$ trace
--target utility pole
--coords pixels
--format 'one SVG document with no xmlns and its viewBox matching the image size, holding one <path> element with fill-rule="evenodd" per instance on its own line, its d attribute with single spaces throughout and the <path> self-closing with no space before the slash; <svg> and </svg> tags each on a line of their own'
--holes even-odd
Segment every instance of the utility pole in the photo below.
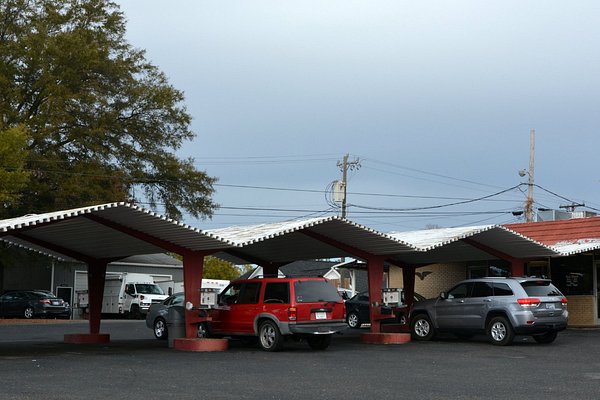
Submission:
<svg viewBox="0 0 600 400">
<path fill-rule="evenodd" d="M 535 130 L 531 128 L 530 133 L 530 155 L 528 176 L 529 176 L 528 188 L 528 192 L 526 204 L 525 209 L 526 222 L 533 222 L 533 202 L 534 168 L 534 164 Z"/>
<path fill-rule="evenodd" d="M 341 217 L 344 218 L 346 217 L 347 201 L 347 170 L 358 170 L 360 167 L 360 160 L 357 158 L 348 162 L 349 154 L 345 154 L 342 161 L 337 161 L 337 166 L 341 169 L 342 173 L 342 180 L 340 183 L 342 191 L 341 212 Z"/>
</svg>

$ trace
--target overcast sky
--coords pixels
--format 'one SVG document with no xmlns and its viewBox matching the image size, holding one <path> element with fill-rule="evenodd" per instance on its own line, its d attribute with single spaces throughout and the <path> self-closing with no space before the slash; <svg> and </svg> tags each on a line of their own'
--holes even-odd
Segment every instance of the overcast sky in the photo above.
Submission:
<svg viewBox="0 0 600 400">
<path fill-rule="evenodd" d="M 443 206 L 496 194 L 528 180 L 517 173 L 529 166 L 529 129 L 536 130 L 534 207 L 557 208 L 571 200 L 600 210 L 600 176 L 598 170 L 600 67 L 600 2 L 596 1 L 358 1 L 279 1 L 117 0 L 128 21 L 127 39 L 134 47 L 145 49 L 147 59 L 164 71 L 172 85 L 184 92 L 197 138 L 178 153 L 195 158 L 199 168 L 219 178 L 215 199 L 222 207 L 211 220 L 184 220 L 202 230 L 340 213 L 329 205 L 325 193 L 329 184 L 342 176 L 336 164 L 348 152 L 351 160 L 360 159 L 361 168 L 348 174 L 348 219 L 384 232 L 523 221 L 510 212 L 524 209 L 526 187 L 462 205 Z M 432 206 L 443 207 L 407 211 Z"/>
</svg>

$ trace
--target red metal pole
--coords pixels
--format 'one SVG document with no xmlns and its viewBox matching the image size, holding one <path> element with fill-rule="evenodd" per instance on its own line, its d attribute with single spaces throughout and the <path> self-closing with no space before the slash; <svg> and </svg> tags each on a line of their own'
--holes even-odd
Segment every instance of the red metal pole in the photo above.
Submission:
<svg viewBox="0 0 600 400">
<path fill-rule="evenodd" d="M 371 333 L 380 333 L 380 325 L 382 297 L 382 291 L 384 271 L 384 257 L 376 256 L 372 256 L 367 259 L 368 279 L 369 293 L 370 303 Z"/>
<path fill-rule="evenodd" d="M 416 268 L 413 266 L 402 266 L 403 278 L 403 286 L 404 296 L 405 302 L 407 306 L 407 311 L 409 311 L 412 307 L 414 297 L 415 287 L 415 272 Z M 406 316 L 408 319 L 408 314 Z"/>
<path fill-rule="evenodd" d="M 102 306 L 107 264 L 105 261 L 99 260 L 95 260 L 88 263 L 88 290 L 89 312 L 89 320 L 90 334 L 99 334 L 100 328 Z"/>
<path fill-rule="evenodd" d="M 194 308 L 200 307 L 201 297 L 200 291 L 202 281 L 204 260 L 205 252 L 186 251 L 183 255 L 184 293 L 185 291 L 185 305 L 189 302 L 193 304 Z M 198 310 L 189 310 L 185 309 L 186 333 L 186 338 L 195 338 L 197 335 L 197 325 L 200 319 Z"/>
</svg>

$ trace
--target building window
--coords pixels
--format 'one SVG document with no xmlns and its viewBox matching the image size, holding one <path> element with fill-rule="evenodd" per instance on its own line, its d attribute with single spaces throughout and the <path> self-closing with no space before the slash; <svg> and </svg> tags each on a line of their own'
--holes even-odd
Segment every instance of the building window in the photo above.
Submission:
<svg viewBox="0 0 600 400">
<path fill-rule="evenodd" d="M 469 279 L 485 277 L 491 276 L 492 277 L 507 277 L 511 275 L 510 263 L 502 260 L 491 260 L 479 263 L 476 265 L 469 265 L 467 268 L 467 278 Z"/>
<path fill-rule="evenodd" d="M 527 276 L 535 277 L 546 278 L 550 277 L 550 266 L 548 260 L 544 260 L 540 261 L 530 261 L 526 263 L 525 271 Z"/>
<path fill-rule="evenodd" d="M 551 274 L 553 282 L 564 295 L 593 295 L 593 257 L 590 255 L 580 255 L 578 256 L 559 258 L 551 260 Z"/>
</svg>

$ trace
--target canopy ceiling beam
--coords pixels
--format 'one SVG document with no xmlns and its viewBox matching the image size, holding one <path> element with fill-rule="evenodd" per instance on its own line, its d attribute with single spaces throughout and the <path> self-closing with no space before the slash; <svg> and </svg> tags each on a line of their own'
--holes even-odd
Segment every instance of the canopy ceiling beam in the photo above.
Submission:
<svg viewBox="0 0 600 400">
<path fill-rule="evenodd" d="M 110 220 L 103 218 L 93 214 L 88 214 L 81 216 L 99 224 L 100 224 L 125 234 L 144 241 L 168 251 L 181 255 L 192 249 L 189 249 L 176 244 L 156 237 L 147 233 L 134 229 L 128 227 Z M 203 251 L 209 253 L 211 251 Z"/>
<path fill-rule="evenodd" d="M 102 258 L 98 259 L 84 254 L 74 250 L 27 235 L 20 233 L 12 233 L 11 235 L 17 238 L 35 245 L 72 258 L 88 264 L 100 261 L 108 263 L 119 260 L 124 257 L 120 257 Z"/>
</svg>

